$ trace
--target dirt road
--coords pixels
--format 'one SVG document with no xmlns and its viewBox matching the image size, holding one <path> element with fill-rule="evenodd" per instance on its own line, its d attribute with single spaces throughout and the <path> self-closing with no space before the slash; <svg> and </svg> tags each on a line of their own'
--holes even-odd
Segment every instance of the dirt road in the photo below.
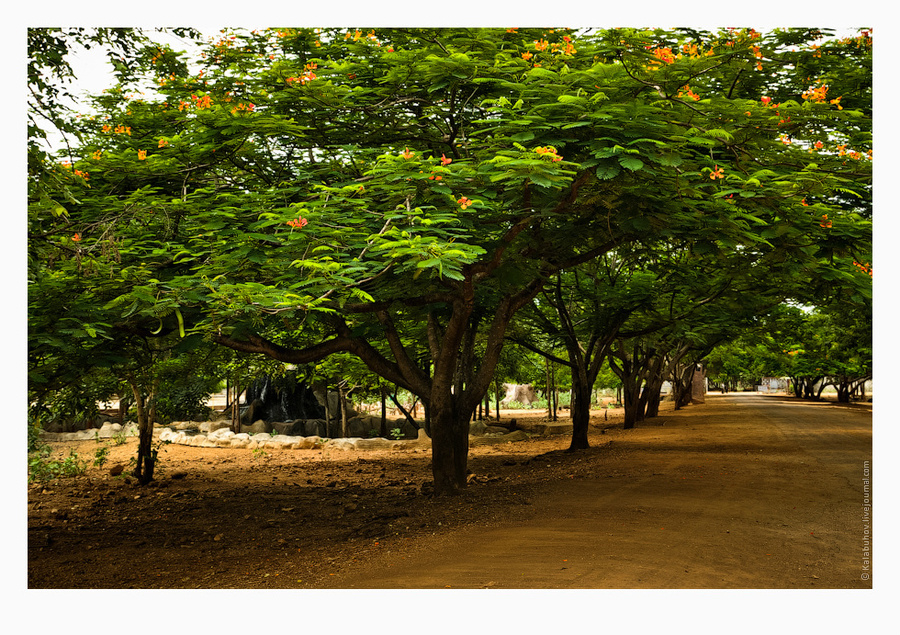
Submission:
<svg viewBox="0 0 900 635">
<path fill-rule="evenodd" d="M 871 573 L 864 551 L 868 521 L 864 515 L 864 478 L 872 456 L 871 408 L 805 402 L 783 397 L 752 394 L 709 395 L 706 403 L 650 420 L 636 430 L 611 435 L 612 444 L 590 474 L 550 482 L 533 495 L 525 518 L 466 528 L 419 540 L 418 549 L 384 553 L 330 576 L 322 586 L 342 588 L 872 588 Z"/>
</svg>

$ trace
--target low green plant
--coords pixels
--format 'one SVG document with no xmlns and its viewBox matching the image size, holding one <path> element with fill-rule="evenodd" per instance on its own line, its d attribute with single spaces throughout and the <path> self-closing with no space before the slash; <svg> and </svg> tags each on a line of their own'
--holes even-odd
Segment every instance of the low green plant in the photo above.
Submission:
<svg viewBox="0 0 900 635">
<path fill-rule="evenodd" d="M 123 426 L 120 430 L 115 433 L 111 438 L 112 443 L 117 446 L 125 444 L 127 441 L 127 437 L 126 426 Z"/>
<path fill-rule="evenodd" d="M 251 452 L 253 457 L 256 458 L 263 459 L 267 457 L 267 452 L 262 448 L 256 447 Z"/>
<path fill-rule="evenodd" d="M 97 449 L 94 456 L 93 465 L 97 467 L 102 469 L 103 465 L 107 462 L 109 451 L 109 446 L 105 445 Z"/>
<path fill-rule="evenodd" d="M 403 433 L 401 429 L 402 428 L 393 428 L 390 432 L 390 437 L 395 440 L 398 440 L 403 438 Z"/>
<path fill-rule="evenodd" d="M 61 460 L 50 458 L 50 450 L 47 445 L 39 450 L 29 455 L 29 482 L 44 482 L 63 477 L 74 477 L 84 474 L 88 466 L 88 461 L 80 458 L 75 451 L 71 450 L 69 455 Z"/>
</svg>

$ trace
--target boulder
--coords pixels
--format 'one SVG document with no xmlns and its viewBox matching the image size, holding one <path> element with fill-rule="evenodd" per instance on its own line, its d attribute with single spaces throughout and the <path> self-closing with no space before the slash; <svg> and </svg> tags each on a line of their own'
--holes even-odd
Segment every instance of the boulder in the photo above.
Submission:
<svg viewBox="0 0 900 635">
<path fill-rule="evenodd" d="M 346 450 L 355 450 L 357 442 L 361 440 L 360 438 L 336 438 L 328 441 L 323 447 L 323 449 Z"/>
<path fill-rule="evenodd" d="M 389 450 L 394 448 L 398 443 L 402 443 L 401 441 L 391 440 L 383 438 L 375 438 L 361 439 L 355 443 L 357 450 Z"/>
<path fill-rule="evenodd" d="M 348 420 L 347 425 L 349 437 L 369 437 L 374 429 L 377 435 L 380 429 L 381 418 L 366 414 L 360 414 Z"/>
<path fill-rule="evenodd" d="M 532 384 L 512 384 L 506 383 L 503 384 L 506 394 L 499 404 L 502 406 L 507 406 L 510 402 L 515 401 L 525 405 L 529 405 L 538 399 Z"/>
<path fill-rule="evenodd" d="M 322 438 L 318 436 L 308 436 L 304 437 L 303 436 L 299 437 L 296 437 L 295 448 L 298 449 L 313 449 L 322 443 Z"/>
<path fill-rule="evenodd" d="M 571 421 L 566 421 L 562 422 L 543 422 L 533 425 L 533 432 L 542 436 L 547 436 L 561 434 L 572 434 L 573 430 L 573 425 Z"/>
<path fill-rule="evenodd" d="M 207 435 L 210 440 L 216 440 L 220 439 L 229 438 L 236 434 L 229 428 L 220 428 L 216 430 L 211 432 Z"/>
<path fill-rule="evenodd" d="M 207 433 L 214 432 L 221 429 L 230 429 L 232 424 L 230 420 L 222 419 L 203 422 L 195 425 L 200 432 L 205 432 Z"/>
<path fill-rule="evenodd" d="M 268 433 L 272 431 L 272 427 L 263 420 L 258 418 L 252 425 L 241 425 L 241 432 L 251 434 L 251 435 L 261 433 Z"/>
<path fill-rule="evenodd" d="M 507 434 L 499 436 L 484 436 L 478 437 L 474 436 L 470 436 L 469 440 L 470 446 L 490 445 L 497 444 L 528 440 L 528 434 L 522 430 L 518 430 Z"/>
<path fill-rule="evenodd" d="M 305 420 L 301 419 L 282 422 L 272 422 L 271 425 L 273 431 L 280 435 L 301 436 L 305 434 Z"/>
<path fill-rule="evenodd" d="M 328 428 L 326 420 L 322 419 L 307 419 L 302 421 L 302 427 L 300 433 L 301 436 L 313 436 L 328 437 Z"/>
<path fill-rule="evenodd" d="M 243 434 L 237 434 L 230 438 L 230 445 L 227 447 L 236 448 L 247 448 L 250 442 L 249 439 L 249 435 Z"/>
<path fill-rule="evenodd" d="M 102 425 L 100 429 L 96 431 L 98 438 L 111 438 L 122 431 L 122 427 L 119 423 L 111 423 L 107 422 Z"/>
<path fill-rule="evenodd" d="M 475 421 L 470 423 L 469 434 L 472 435 L 479 436 L 484 434 L 488 426 L 482 421 Z"/>
</svg>

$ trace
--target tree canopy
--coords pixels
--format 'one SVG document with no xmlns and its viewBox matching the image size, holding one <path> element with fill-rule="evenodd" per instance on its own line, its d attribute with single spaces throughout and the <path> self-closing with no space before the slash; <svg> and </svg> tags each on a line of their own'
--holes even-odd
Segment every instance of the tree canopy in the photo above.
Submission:
<svg viewBox="0 0 900 635">
<path fill-rule="evenodd" d="M 127 332 L 143 338 L 166 333 L 302 365 L 338 352 L 354 354 L 373 372 L 420 397 L 431 422 L 436 493 L 453 493 L 465 485 L 468 420 L 492 382 L 509 323 L 557 277 L 603 257 L 629 251 L 669 254 L 758 273 L 761 290 L 777 281 L 801 302 L 839 292 L 863 304 L 870 300 L 871 226 L 871 34 L 839 40 L 813 29 L 756 30 L 531 29 L 282 29 L 222 31 L 190 65 L 176 50 L 146 42 L 120 84 L 93 98 L 95 113 L 72 122 L 80 139 L 65 164 L 52 168 L 64 185 L 53 198 L 34 190 L 29 206 L 30 312 L 40 322 L 31 351 L 52 345 L 48 332 L 78 338 L 83 350 L 101 350 Z M 71 288 L 64 327 L 52 321 L 54 293 Z M 137 93 L 150 80 L 156 90 Z"/>
</svg>

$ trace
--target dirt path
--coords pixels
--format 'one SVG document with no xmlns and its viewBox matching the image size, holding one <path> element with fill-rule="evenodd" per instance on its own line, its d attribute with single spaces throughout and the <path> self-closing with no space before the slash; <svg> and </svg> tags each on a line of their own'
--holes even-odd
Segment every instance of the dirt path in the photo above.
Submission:
<svg viewBox="0 0 900 635">
<path fill-rule="evenodd" d="M 322 586 L 341 588 L 871 588 L 863 552 L 865 533 L 863 477 L 872 455 L 871 410 L 754 394 L 711 395 L 705 404 L 666 414 L 635 430 L 618 435 L 590 475 L 554 480 L 535 490 L 524 518 L 472 527 L 420 539 L 418 549 L 379 554 L 327 578 Z"/>
<path fill-rule="evenodd" d="M 161 448 L 158 478 L 145 488 L 123 474 L 111 477 L 109 467 L 127 464 L 137 451 L 134 438 L 120 446 L 98 441 L 53 443 L 54 456 L 60 460 L 73 452 L 86 459 L 108 450 L 107 465 L 90 467 L 85 475 L 28 486 L 28 587 L 33 589 L 108 588 L 235 588 L 240 589 L 431 588 L 871 588 L 864 569 L 863 462 L 872 460 L 871 408 L 804 402 L 784 397 L 740 394 L 708 397 L 707 403 L 676 412 L 665 402 L 661 416 L 622 431 L 620 413 L 593 413 L 589 450 L 568 454 L 566 435 L 470 449 L 471 484 L 454 500 L 430 497 L 430 453 L 424 450 L 367 452 L 314 450 L 256 451 L 171 445 Z M 545 414 L 533 411 L 516 416 L 538 418 Z"/>
</svg>

